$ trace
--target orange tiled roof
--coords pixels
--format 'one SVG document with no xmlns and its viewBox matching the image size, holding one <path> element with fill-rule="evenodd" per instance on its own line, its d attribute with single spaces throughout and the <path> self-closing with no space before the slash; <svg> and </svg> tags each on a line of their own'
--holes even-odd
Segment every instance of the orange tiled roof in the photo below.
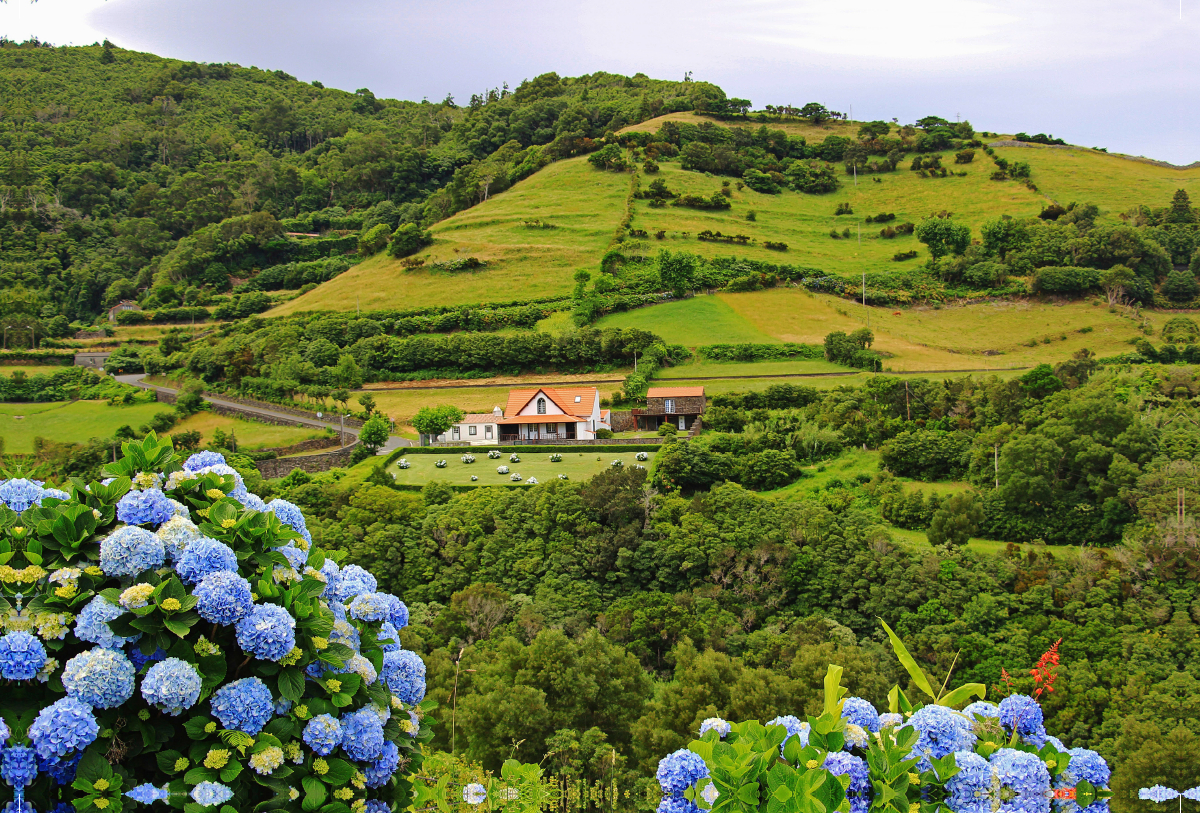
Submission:
<svg viewBox="0 0 1200 813">
<path fill-rule="evenodd" d="M 669 387 L 651 388 L 647 390 L 647 398 L 701 397 L 704 397 L 704 387 Z"/>
<path fill-rule="evenodd" d="M 465 414 L 460 423 L 464 424 L 477 423 L 494 423 L 503 419 L 491 412 L 486 413 L 473 413 Z"/>
<path fill-rule="evenodd" d="M 590 418 L 598 392 L 595 387 L 575 388 L 559 388 L 541 387 L 511 390 L 505 413 L 509 420 L 515 419 L 520 411 L 532 401 L 538 392 L 542 392 L 566 414 L 578 418 Z M 553 415 L 542 416 L 545 421 L 553 418 Z M 578 395 L 579 402 L 574 401 Z"/>
</svg>

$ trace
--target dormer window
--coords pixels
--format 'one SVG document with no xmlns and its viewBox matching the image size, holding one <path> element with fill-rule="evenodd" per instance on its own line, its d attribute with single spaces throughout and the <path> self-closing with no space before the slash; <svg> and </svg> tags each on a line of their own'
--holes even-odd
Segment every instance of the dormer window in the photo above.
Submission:
<svg viewBox="0 0 1200 813">
<path fill-rule="evenodd" d="M 581 402 L 581 396 L 577 395 L 574 400 L 576 404 Z"/>
<path fill-rule="evenodd" d="M 537 403 L 537 414 L 546 414 L 546 400 L 543 398 L 538 398 Z"/>
</svg>

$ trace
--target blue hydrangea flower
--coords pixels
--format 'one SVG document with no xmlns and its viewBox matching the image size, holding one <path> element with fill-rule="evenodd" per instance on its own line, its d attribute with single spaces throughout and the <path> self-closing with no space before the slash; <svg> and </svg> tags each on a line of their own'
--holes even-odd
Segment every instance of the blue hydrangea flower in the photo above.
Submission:
<svg viewBox="0 0 1200 813">
<path fill-rule="evenodd" d="M 392 607 L 383 594 L 379 593 L 364 593 L 355 597 L 347 607 L 347 611 L 352 618 L 362 621 L 378 622 L 390 619 Z"/>
<path fill-rule="evenodd" d="M 390 619 L 391 623 L 398 629 L 402 629 L 409 624 L 409 611 L 405 603 L 396 596 L 386 593 L 381 593 L 389 600 L 392 605 L 392 611 Z"/>
<path fill-rule="evenodd" d="M 351 759 L 361 762 L 373 762 L 382 756 L 384 743 L 383 724 L 378 715 L 368 708 L 362 708 L 357 711 L 343 715 L 341 719 L 342 731 L 342 748 Z"/>
<path fill-rule="evenodd" d="M 183 468 L 189 471 L 198 472 L 203 469 L 213 466 L 222 465 L 226 465 L 226 459 L 219 453 L 205 450 L 192 455 L 183 463 Z"/>
<path fill-rule="evenodd" d="M 234 488 L 229 492 L 228 496 L 239 501 L 248 493 L 242 476 L 233 468 L 225 464 L 215 464 L 196 471 L 197 474 L 215 474 L 232 477 L 234 481 Z"/>
<path fill-rule="evenodd" d="M 170 798 L 170 793 L 166 785 L 160 788 L 148 783 L 144 783 L 126 791 L 124 795 L 141 804 L 149 805 L 157 801 L 161 801 L 165 802 Z"/>
<path fill-rule="evenodd" d="M 405 703 L 415 706 L 424 699 L 426 688 L 426 667 L 419 655 L 412 651 L 402 650 L 385 653 L 383 663 L 383 680 L 388 689 Z"/>
<path fill-rule="evenodd" d="M 41 641 L 30 633 L 21 631 L 7 633 L 0 638 L 0 677 L 10 680 L 32 680 L 46 663 L 46 651 Z"/>
<path fill-rule="evenodd" d="M 277 498 L 266 505 L 266 509 L 275 514 L 283 524 L 288 526 L 311 543 L 311 535 L 306 527 L 306 522 L 302 512 L 296 505 L 285 500 Z"/>
<path fill-rule="evenodd" d="M 198 528 L 188 517 L 176 515 L 160 526 L 155 533 L 162 540 L 167 558 L 172 561 L 177 561 L 189 544 L 202 536 Z"/>
<path fill-rule="evenodd" d="M 1058 737 L 1051 735 L 1046 735 L 1044 744 L 1052 744 L 1057 751 L 1061 753 L 1065 753 L 1069 750 L 1065 745 Z"/>
<path fill-rule="evenodd" d="M 904 723 L 904 716 L 898 713 L 887 712 L 880 715 L 880 724 L 881 728 L 894 727 L 901 727 Z"/>
<path fill-rule="evenodd" d="M 66 786 L 71 784 L 75 779 L 78 765 L 84 755 L 81 750 L 72 756 L 48 759 L 38 758 L 38 767 L 40 772 L 47 775 L 58 785 Z"/>
<path fill-rule="evenodd" d="M 327 601 L 328 608 L 334 617 L 335 621 L 347 621 L 347 616 L 345 606 L 340 602 L 335 599 Z"/>
<path fill-rule="evenodd" d="M 19 514 L 34 505 L 40 505 L 45 493 L 40 483 L 23 478 L 0 481 L 0 502 Z"/>
<path fill-rule="evenodd" d="M 946 790 L 949 797 L 948 804 L 955 813 L 991 813 L 991 766 L 985 758 L 972 751 L 955 751 L 955 760 L 960 772 L 946 782 Z"/>
<path fill-rule="evenodd" d="M 1 813 L 38 813 L 29 801 L 24 800 L 18 805 L 16 801 L 11 801 L 5 804 Z M 64 811 L 64 813 L 73 813 L 74 808 L 69 806 L 70 810 Z M 56 807 L 56 812 L 64 806 L 61 804 Z"/>
<path fill-rule="evenodd" d="M 1073 788 L 1081 781 L 1086 781 L 1099 789 L 1107 789 L 1111 776 L 1111 772 L 1104 758 L 1093 750 L 1081 748 L 1064 750 L 1072 756 L 1067 769 L 1054 778 L 1054 788 L 1059 789 Z M 1056 803 L 1056 809 L 1063 813 L 1079 813 L 1080 809 L 1076 801 L 1072 799 L 1066 799 Z M 1086 809 L 1087 813 L 1108 813 L 1108 799 L 1096 801 Z M 1186 798 L 1194 800 L 1200 795 L 1200 789 L 1194 788 L 1181 794 Z"/>
<path fill-rule="evenodd" d="M 340 722 L 330 714 L 322 714 L 316 716 L 307 723 L 303 731 L 303 740 L 314 752 L 321 756 L 329 756 L 342 742 L 342 728 Z"/>
<path fill-rule="evenodd" d="M 275 549 L 278 552 L 283 554 L 288 561 L 290 568 L 299 572 L 303 572 L 308 558 L 308 553 L 298 548 L 295 545 L 289 544 Z"/>
<path fill-rule="evenodd" d="M 692 801 L 682 796 L 664 796 L 660 802 L 656 809 L 656 813 L 701 813 L 701 809 Z"/>
<path fill-rule="evenodd" d="M 239 500 L 245 508 L 260 512 L 267 512 L 267 504 L 261 498 L 254 494 L 248 491 L 245 495 L 241 496 Z"/>
<path fill-rule="evenodd" d="M 1043 713 L 1039 703 L 1030 696 L 1016 694 L 1006 698 L 999 704 L 1000 722 L 1011 736 L 1015 727 L 1018 734 L 1025 740 L 1039 747 L 1045 742 L 1046 732 L 1044 726 Z"/>
<path fill-rule="evenodd" d="M 70 498 L 70 494 L 65 491 L 58 489 L 43 487 L 42 500 L 53 499 L 64 501 L 68 501 Z"/>
<path fill-rule="evenodd" d="M 242 731 L 251 735 L 257 735 L 272 717 L 274 704 L 270 690 L 263 681 L 255 676 L 238 680 L 220 687 L 211 697 L 210 704 L 213 714 L 221 723 L 225 729 Z"/>
<path fill-rule="evenodd" d="M 1000 718 L 1000 707 L 988 701 L 976 701 L 963 708 L 962 713 L 966 715 L 970 720 L 974 720 L 976 716 L 988 718 Z"/>
<path fill-rule="evenodd" d="M 353 598 L 364 593 L 372 593 L 377 591 L 377 580 L 368 572 L 359 566 L 351 564 L 339 570 L 334 598 L 345 604 L 349 603 Z"/>
<path fill-rule="evenodd" d="M 846 790 L 850 805 L 851 813 L 866 813 L 871 803 L 871 786 L 868 766 L 862 758 L 843 752 L 832 752 L 827 755 L 823 765 L 825 769 L 838 776 L 848 776 L 851 780 Z"/>
<path fill-rule="evenodd" d="M 0 748 L 6 745 L 11 736 L 11 732 L 10 729 L 2 717 L 0 717 Z"/>
<path fill-rule="evenodd" d="M 121 650 L 98 647 L 73 656 L 67 663 L 62 675 L 62 681 L 68 695 L 88 705 L 102 709 L 114 708 L 125 702 L 134 694 L 135 670 L 133 665 Z"/>
<path fill-rule="evenodd" d="M 330 641 L 344 644 L 356 652 L 360 650 L 360 635 L 357 629 L 356 629 L 344 620 L 339 620 L 334 623 L 333 629 L 329 637 Z"/>
<path fill-rule="evenodd" d="M 238 568 L 237 556 L 229 546 L 208 537 L 201 537 L 190 543 L 177 560 L 176 569 L 181 580 L 186 584 L 196 584 L 210 574 L 222 571 L 236 572 Z"/>
<path fill-rule="evenodd" d="M 151 666 L 142 681 L 141 692 L 146 702 L 172 716 L 177 716 L 197 703 L 203 680 L 194 666 L 180 659 L 171 657 Z"/>
<path fill-rule="evenodd" d="M 870 732 L 877 734 L 880 730 L 879 713 L 869 701 L 856 697 L 847 697 L 843 702 L 841 717 L 849 723 L 857 725 Z"/>
<path fill-rule="evenodd" d="M 1139 790 L 1139 799 L 1161 803 L 1179 798 L 1180 794 L 1179 791 L 1160 785 L 1156 785 L 1149 788 L 1143 788 Z"/>
<path fill-rule="evenodd" d="M 2 756 L 2 765 L 0 765 L 0 775 L 11 787 L 25 787 L 32 783 L 38 772 L 35 749 L 23 746 L 14 746 L 4 749 Z"/>
<path fill-rule="evenodd" d="M 156 488 L 141 490 L 130 490 L 117 503 L 117 519 L 129 525 L 162 525 L 174 516 L 175 510 L 171 502 L 162 491 Z"/>
<path fill-rule="evenodd" d="M 38 755 L 47 759 L 65 756 L 84 749 L 95 740 L 99 732 L 99 727 L 90 707 L 71 697 L 63 697 L 50 706 L 43 708 L 29 729 L 28 734 Z"/>
<path fill-rule="evenodd" d="M 144 654 L 139 646 L 131 646 L 128 650 L 127 654 L 136 672 L 140 672 L 144 666 L 149 663 L 161 661 L 166 657 L 166 651 L 159 647 L 150 655 Z"/>
<path fill-rule="evenodd" d="M 399 750 L 394 742 L 385 741 L 381 757 L 365 768 L 364 772 L 367 786 L 373 788 L 382 787 L 390 779 L 397 769 L 400 755 Z"/>
<path fill-rule="evenodd" d="M 197 600 L 196 612 L 208 622 L 226 625 L 235 623 L 247 615 L 253 607 L 252 591 L 248 581 L 236 573 L 228 571 L 219 571 L 204 577 L 193 593 Z"/>
<path fill-rule="evenodd" d="M 76 619 L 75 635 L 81 640 L 107 648 L 119 648 L 128 643 L 138 640 L 140 635 L 128 638 L 115 635 L 111 630 L 108 623 L 123 614 L 124 610 L 98 594 L 85 606 Z"/>
<path fill-rule="evenodd" d="M 272 604 L 258 605 L 236 625 L 237 640 L 240 647 L 247 653 L 264 660 L 279 661 L 295 647 L 295 619 L 282 607 Z"/>
<path fill-rule="evenodd" d="M 992 807 L 995 813 L 1049 813 L 1050 776 L 1045 764 L 1037 754 L 1002 747 L 991 755 L 990 761 L 993 775 L 1000 785 L 999 808 Z M 1004 710 L 1001 703 L 1002 716 Z"/>
<path fill-rule="evenodd" d="M 807 747 L 809 742 L 810 724 L 797 718 L 793 715 L 783 715 L 766 722 L 766 726 L 779 725 L 784 726 L 789 734 L 780 744 L 780 750 L 781 756 L 789 738 L 797 736 L 802 747 Z"/>
<path fill-rule="evenodd" d="M 191 798 L 198 804 L 205 807 L 223 804 L 233 798 L 233 791 L 225 785 L 210 781 L 204 781 L 195 786 L 191 792 Z"/>
<path fill-rule="evenodd" d="M 377 638 L 384 652 L 390 652 L 401 650 L 399 631 L 391 622 L 386 621 L 381 624 Z"/>
<path fill-rule="evenodd" d="M 661 759 L 656 770 L 656 777 L 665 795 L 679 796 L 701 779 L 709 775 L 707 765 L 699 755 L 687 749 L 680 749 Z"/>
<path fill-rule="evenodd" d="M 144 529 L 131 525 L 125 525 L 111 533 L 101 541 L 99 565 L 107 575 L 118 577 L 131 577 L 148 570 L 157 569 L 163 565 L 165 557 L 164 543 L 154 534 Z"/>
<path fill-rule="evenodd" d="M 390 813 L 390 809 L 385 802 L 377 799 L 373 799 L 371 800 L 367 800 L 363 813 Z"/>
<path fill-rule="evenodd" d="M 717 732 L 719 737 L 724 738 L 731 730 L 731 724 L 720 718 L 715 717 L 703 719 L 699 732 L 699 736 L 703 736 L 707 731 L 712 730 Z"/>
<path fill-rule="evenodd" d="M 947 707 L 936 705 L 929 705 L 915 712 L 909 720 L 908 724 L 920 732 L 912 753 L 920 755 L 919 767 L 922 771 L 931 769 L 929 759 L 943 757 L 952 752 L 964 750 L 973 750 L 976 739 L 971 723 L 965 716 Z"/>
</svg>

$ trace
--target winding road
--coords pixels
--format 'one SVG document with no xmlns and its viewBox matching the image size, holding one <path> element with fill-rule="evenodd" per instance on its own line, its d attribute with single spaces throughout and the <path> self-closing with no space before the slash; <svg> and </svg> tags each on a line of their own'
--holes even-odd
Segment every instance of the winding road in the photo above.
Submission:
<svg viewBox="0 0 1200 813">
<path fill-rule="evenodd" d="M 341 423 L 306 417 L 281 410 L 273 410 L 268 407 L 253 406 L 238 402 L 217 397 L 205 396 L 205 400 L 213 404 L 260 417 L 286 420 L 295 424 L 320 428 L 327 428 L 337 431 L 341 430 Z M 120 382 L 141 388 L 177 396 L 177 389 L 144 382 L 144 374 L 127 374 L 113 376 Z M 387 454 L 398 448 L 412 446 L 412 441 L 392 434 L 385 445 L 379 450 L 378 454 Z M 358 429 L 346 426 L 344 430 L 347 435 L 354 438 L 358 437 Z"/>
</svg>

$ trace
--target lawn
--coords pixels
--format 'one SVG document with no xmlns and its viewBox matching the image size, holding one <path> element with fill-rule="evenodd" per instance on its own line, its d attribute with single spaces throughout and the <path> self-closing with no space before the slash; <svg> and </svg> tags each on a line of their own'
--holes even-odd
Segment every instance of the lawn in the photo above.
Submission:
<svg viewBox="0 0 1200 813">
<path fill-rule="evenodd" d="M 58 442 L 82 442 L 94 438 L 109 438 L 123 425 L 134 427 L 147 423 L 155 414 L 171 409 L 158 403 L 111 406 L 105 401 L 62 402 L 27 404 L 0 403 L 0 434 L 4 439 L 6 452 L 12 454 L 31 454 L 34 449 L 34 438 L 39 436 Z"/>
<path fill-rule="evenodd" d="M 745 317 L 734 310 L 722 296 L 698 296 L 636 309 L 604 317 L 597 321 L 596 327 L 600 329 L 612 327 L 633 328 L 653 332 L 669 342 L 692 346 L 720 343 L 774 343 L 780 340 L 751 323 Z"/>
<path fill-rule="evenodd" d="M 190 431 L 200 431 L 204 442 L 210 441 L 214 433 L 218 429 L 227 434 L 235 433 L 239 447 L 250 450 L 263 448 L 287 446 L 307 440 L 327 436 L 325 431 L 314 428 L 275 425 L 239 419 L 210 412 L 201 412 L 186 418 L 175 425 L 168 433 L 172 435 Z"/>
<path fill-rule="evenodd" d="M 580 267 L 595 268 L 624 213 L 630 175 L 594 170 L 583 157 L 554 163 L 514 187 L 433 226 L 435 244 L 419 255 L 430 262 L 475 257 L 490 263 L 485 270 L 436 275 L 426 268 L 409 270 L 385 253 L 371 258 L 316 289 L 268 312 L 267 316 L 319 310 L 404 309 L 432 304 L 447 305 L 516 301 L 571 294 L 573 272 Z M 537 220 L 552 224 L 555 228 L 529 228 L 523 222 Z"/>
<path fill-rule="evenodd" d="M 564 473 L 572 480 L 585 480 L 609 468 L 613 460 L 622 460 L 625 466 L 642 465 L 649 469 L 657 452 L 647 450 L 649 460 L 640 462 L 635 459 L 636 452 L 612 452 L 599 447 L 593 447 L 581 452 L 564 452 L 562 462 L 550 463 L 548 453 L 520 453 L 520 463 L 514 463 L 509 460 L 510 451 L 502 449 L 501 459 L 488 459 L 488 447 L 447 447 L 444 455 L 416 454 L 404 458 L 411 466 L 407 469 L 399 469 L 398 462 L 387 469 L 395 475 L 397 484 L 423 485 L 434 480 L 460 485 L 514 485 L 510 478 L 512 473 L 521 473 L 525 485 L 531 476 L 541 483 L 547 483 Z M 471 464 L 461 463 L 461 456 L 469 452 L 477 459 Z M 511 469 L 509 474 L 499 474 L 496 469 L 502 465 Z M 439 469 L 435 464 L 440 459 L 447 460 L 447 467 Z M 474 484 L 470 479 L 473 474 L 479 478 Z"/>
</svg>

